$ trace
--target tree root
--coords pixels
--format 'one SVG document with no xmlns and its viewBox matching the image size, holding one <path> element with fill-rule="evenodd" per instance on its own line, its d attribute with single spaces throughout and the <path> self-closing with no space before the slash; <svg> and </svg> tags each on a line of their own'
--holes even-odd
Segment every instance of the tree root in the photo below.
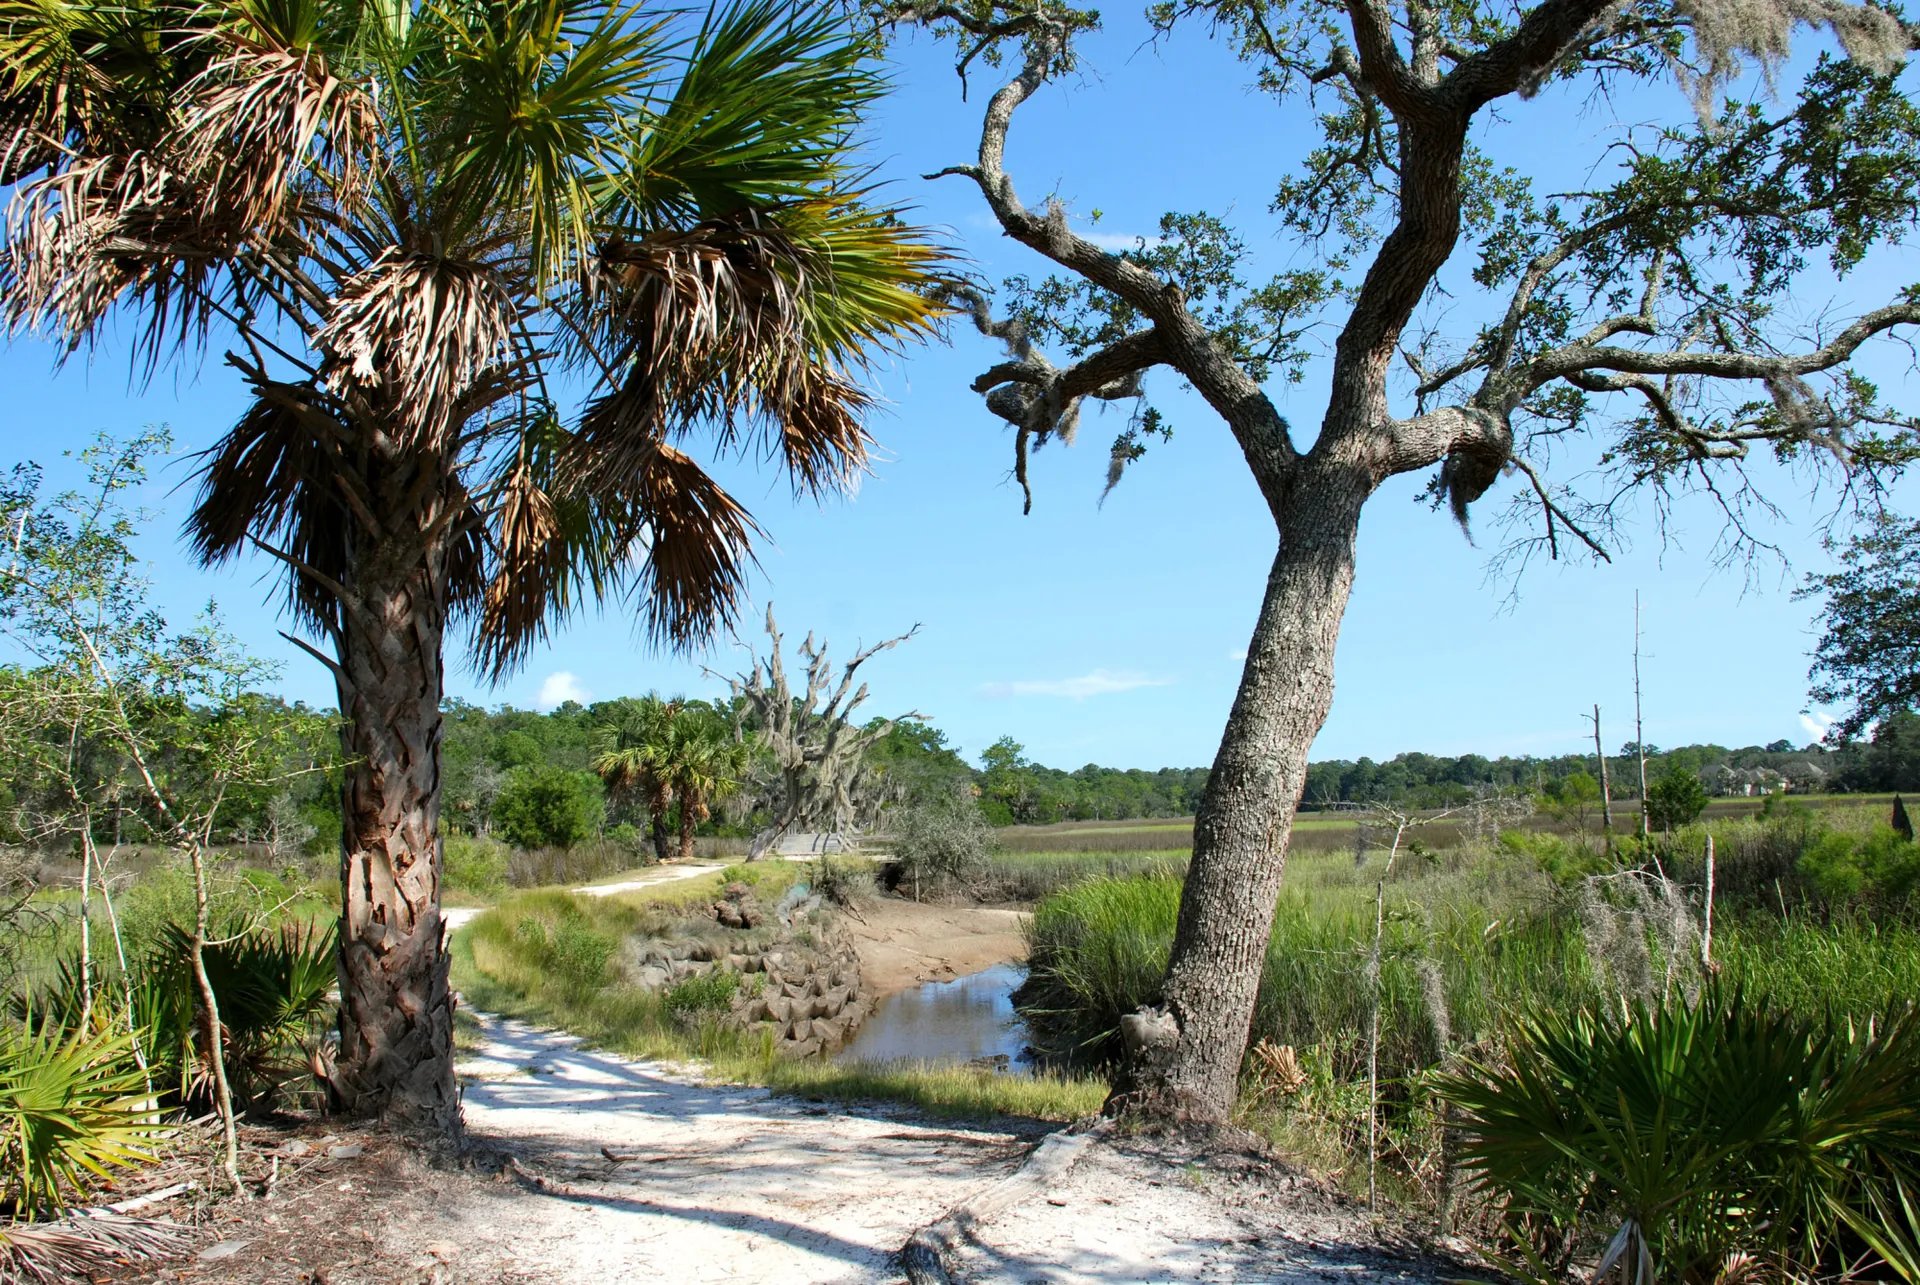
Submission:
<svg viewBox="0 0 1920 1285">
<path fill-rule="evenodd" d="M 958 1250 L 971 1238 L 976 1227 L 1019 1202 L 1044 1191 L 1064 1177 L 1089 1146 L 1112 1130 L 1112 1120 L 1101 1120 L 1084 1129 L 1078 1124 L 1046 1136 L 1013 1174 L 958 1205 L 938 1221 L 915 1232 L 901 1252 L 902 1265 L 912 1285 L 958 1285 L 963 1279 L 957 1260 Z"/>
</svg>

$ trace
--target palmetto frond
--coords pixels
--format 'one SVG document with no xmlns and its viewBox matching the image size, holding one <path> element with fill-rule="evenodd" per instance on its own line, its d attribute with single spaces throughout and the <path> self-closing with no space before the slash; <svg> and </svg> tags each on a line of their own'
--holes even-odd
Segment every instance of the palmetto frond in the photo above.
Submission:
<svg viewBox="0 0 1920 1285">
<path fill-rule="evenodd" d="M 518 315 L 515 299 L 496 273 L 486 266 L 415 253 L 392 252 L 345 282 L 327 323 L 313 342 L 328 357 L 325 372 L 333 382 L 354 387 L 374 405 L 387 409 L 403 446 L 442 450 L 449 446 L 449 434 L 463 423 L 462 400 L 479 378 L 508 356 Z"/>
</svg>

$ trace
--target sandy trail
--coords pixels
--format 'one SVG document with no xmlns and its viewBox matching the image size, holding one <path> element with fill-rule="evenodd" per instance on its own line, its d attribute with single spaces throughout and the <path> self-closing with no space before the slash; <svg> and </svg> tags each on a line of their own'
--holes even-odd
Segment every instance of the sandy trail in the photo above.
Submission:
<svg viewBox="0 0 1920 1285">
<path fill-rule="evenodd" d="M 476 1196 L 455 1215 L 481 1257 L 501 1259 L 543 1281 L 601 1284 L 609 1280 L 824 1282 L 898 1281 L 895 1254 L 916 1228 L 941 1216 L 948 1207 L 1010 1171 L 1028 1145 L 1008 1131 L 919 1123 L 902 1113 L 836 1109 L 772 1097 L 762 1089 L 704 1086 L 665 1067 L 583 1049 L 570 1036 L 487 1018 L 482 1056 L 462 1065 L 466 1124 L 477 1139 L 507 1142 L 564 1187 L 556 1194 L 536 1195 L 512 1186 Z M 601 1148 L 637 1158 L 611 1165 Z"/>
<path fill-rule="evenodd" d="M 608 884 L 580 886 L 569 890 L 577 894 L 598 897 L 606 897 L 655 885 L 700 876 L 725 868 L 725 863 L 714 862 L 654 867 L 643 876 Z M 486 907 L 443 907 L 441 913 L 446 932 L 450 934 L 464 927 L 485 911 Z"/>
<path fill-rule="evenodd" d="M 620 1281 L 739 1281 L 802 1285 L 904 1281 L 897 1253 L 914 1232 L 1016 1170 L 1034 1137 L 994 1127 L 927 1123 L 903 1109 L 829 1106 L 771 1096 L 762 1089 L 706 1085 L 673 1068 L 585 1049 L 571 1036 L 486 1017 L 482 1055 L 462 1064 L 466 1123 L 475 1140 L 507 1145 L 549 1184 L 543 1192 L 503 1183 L 468 1189 L 438 1211 L 441 1226 L 461 1239 L 468 1262 L 490 1264 L 504 1280 L 580 1285 Z M 1442 1275 L 1371 1251 L 1360 1218 L 1307 1183 L 1255 1166 L 1226 1174 L 1164 1154 L 1099 1142 L 1061 1182 L 978 1226 L 957 1262 L 972 1285 L 1136 1285 L 1143 1282 L 1434 1283 Z"/>
</svg>

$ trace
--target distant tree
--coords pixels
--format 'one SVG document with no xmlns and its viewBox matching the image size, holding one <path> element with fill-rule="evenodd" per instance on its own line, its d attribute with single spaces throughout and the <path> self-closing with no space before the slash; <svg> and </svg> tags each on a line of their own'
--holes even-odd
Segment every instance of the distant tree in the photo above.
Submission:
<svg viewBox="0 0 1920 1285">
<path fill-rule="evenodd" d="M 569 848 L 595 834 L 601 811 L 601 800 L 592 775 L 554 766 L 538 765 L 514 769 L 494 802 L 494 829 L 504 840 L 522 848 L 556 847 Z"/>
<path fill-rule="evenodd" d="M 1691 823 L 1705 810 L 1708 802 L 1707 792 L 1698 775 L 1681 767 L 1673 766 L 1649 783 L 1647 803 L 1649 820 L 1652 825 L 1668 832 Z"/>
<path fill-rule="evenodd" d="M 1560 779 L 1542 792 L 1542 801 L 1550 815 L 1570 823 L 1582 834 L 1586 832 L 1589 818 L 1601 804 L 1601 789 L 1597 780 L 1585 771 L 1579 771 Z"/>
<path fill-rule="evenodd" d="M 613 704 L 595 730 L 595 752 L 591 764 L 611 799 L 637 798 L 647 813 L 656 862 L 666 862 L 669 854 L 669 816 L 673 799 L 672 759 L 672 725 L 679 703 L 664 701 L 655 693 L 636 698 L 625 698 Z"/>
<path fill-rule="evenodd" d="M 1920 704 L 1920 524 L 1882 511 L 1868 528 L 1855 534 L 1839 552 L 1839 570 L 1809 577 L 1799 596 L 1825 598 L 1824 631 L 1815 647 L 1810 700 L 1842 706 L 1844 712 L 1829 731 L 1830 742 L 1856 738 L 1869 726 Z"/>
<path fill-rule="evenodd" d="M 1860 791 L 1920 790 L 1920 716 L 1904 710 L 1884 716 L 1874 727 L 1869 741 L 1859 749 L 1840 779 L 1846 789 Z"/>
<path fill-rule="evenodd" d="M 770 603 L 764 623 L 770 642 L 765 655 L 755 654 L 750 672 L 727 678 L 733 695 L 732 711 L 736 738 L 754 735 L 773 772 L 766 799 L 771 820 L 750 843 L 749 860 L 761 857 L 785 835 L 797 831 L 847 832 L 876 818 L 883 799 L 866 751 L 889 735 L 899 719 L 924 719 L 918 711 L 859 724 L 853 718 L 870 691 L 864 681 L 855 686 L 862 665 L 914 636 L 920 628 L 859 650 L 835 675 L 827 644 L 809 633 L 797 650 L 805 665 L 805 691 L 797 693 L 790 687 L 783 654 L 784 642 Z"/>
<path fill-rule="evenodd" d="M 679 811 L 679 855 L 683 861 L 693 858 L 695 828 L 709 818 L 711 805 L 738 792 L 744 784 L 757 747 L 743 739 L 736 739 L 727 723 L 706 706 L 679 705 L 669 723 L 663 771 Z"/>
</svg>

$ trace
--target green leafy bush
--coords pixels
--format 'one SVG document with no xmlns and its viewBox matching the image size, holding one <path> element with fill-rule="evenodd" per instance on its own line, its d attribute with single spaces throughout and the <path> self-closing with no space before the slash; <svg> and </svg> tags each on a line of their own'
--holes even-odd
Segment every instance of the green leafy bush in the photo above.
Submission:
<svg viewBox="0 0 1920 1285">
<path fill-rule="evenodd" d="M 92 1178 L 109 1177 L 112 1169 L 151 1161 L 145 1144 L 162 1131 L 125 1031 L 66 1031 L 31 1018 L 21 1026 L 0 1028 L 0 1194 L 18 1216 L 30 1217 L 45 1209 L 60 1209 L 68 1195 Z"/>
<path fill-rule="evenodd" d="M 561 923 L 552 935 L 549 951 L 550 965 L 565 982 L 585 988 L 597 986 L 604 982 L 607 966 L 616 948 L 616 941 L 599 932 L 582 920 L 571 919 Z"/>
<path fill-rule="evenodd" d="M 505 846 L 487 837 L 454 834 L 443 841 L 443 859 L 446 884 L 450 889 L 489 899 L 501 895 L 508 885 L 509 853 Z"/>
<path fill-rule="evenodd" d="M 569 848 L 596 832 L 603 812 L 600 783 L 593 774 L 544 765 L 515 768 L 493 803 L 493 825 L 503 839 L 520 848 Z"/>
<path fill-rule="evenodd" d="M 1517 1024 L 1503 1064 L 1477 1064 L 1437 1079 L 1438 1091 L 1466 1113 L 1461 1159 L 1498 1196 L 1503 1230 L 1537 1276 L 1557 1274 L 1573 1251 L 1583 1220 L 1599 1219 L 1606 1243 L 1597 1277 L 1620 1261 L 1635 1282 L 1714 1280 L 1735 1253 L 1787 1266 L 1787 1276 L 1837 1274 L 1864 1244 L 1909 1281 L 1915 1280 L 1916 1198 L 1920 1193 L 1920 1014 L 1908 1005 L 1873 1023 L 1795 1013 L 1746 999 L 1736 988 L 1712 986 L 1692 1005 L 1681 1000 L 1629 1010 L 1543 1010 Z"/>
<path fill-rule="evenodd" d="M 1895 905 L 1908 899 L 1920 883 L 1920 845 L 1905 839 L 1888 825 L 1882 823 L 1865 835 L 1827 829 L 1811 839 L 1798 863 L 1799 870 L 1829 902 L 1869 901 L 1881 905 Z"/>
<path fill-rule="evenodd" d="M 1704 812 L 1708 802 L 1707 793 L 1697 774 L 1675 765 L 1647 786 L 1647 802 L 1649 821 L 1656 828 L 1669 831 L 1691 824 Z"/>
</svg>

